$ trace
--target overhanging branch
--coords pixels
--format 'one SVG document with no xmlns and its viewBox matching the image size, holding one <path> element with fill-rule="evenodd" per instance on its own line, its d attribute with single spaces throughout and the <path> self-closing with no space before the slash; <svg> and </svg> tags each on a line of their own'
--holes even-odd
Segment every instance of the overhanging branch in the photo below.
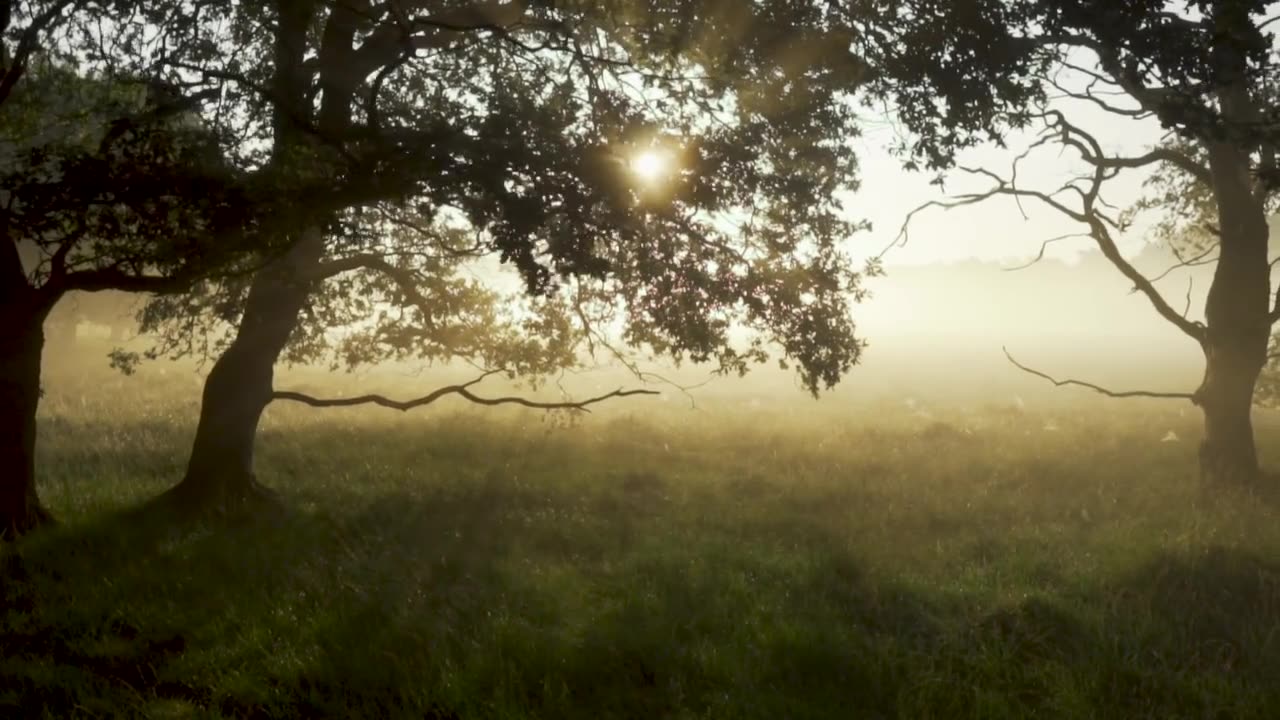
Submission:
<svg viewBox="0 0 1280 720">
<path fill-rule="evenodd" d="M 1163 399 L 1173 399 L 1195 401 L 1195 396 L 1190 393 L 1175 393 L 1144 391 L 1114 391 L 1095 384 L 1074 379 L 1064 379 L 1060 380 L 1040 371 L 1028 367 L 1018 362 L 1009 352 L 1006 347 L 1001 347 L 1009 362 L 1022 371 L 1046 380 L 1059 387 L 1068 386 L 1076 386 L 1083 387 L 1113 398 L 1135 398 L 1139 397 Z"/>
<path fill-rule="evenodd" d="M 319 408 L 375 405 L 404 412 L 431 404 L 447 396 L 456 395 L 476 404 L 491 406 L 511 404 L 539 410 L 569 410 L 590 413 L 589 407 L 612 399 L 643 395 L 659 395 L 658 391 L 637 389 L 629 390 L 619 389 L 612 392 L 578 401 L 544 402 L 517 396 L 508 396 L 489 398 L 477 396 L 469 389 L 493 373 L 489 372 L 469 382 L 440 388 L 424 396 L 407 400 L 395 400 L 379 394 L 370 394 L 347 398 L 319 398 L 296 391 L 274 391 L 271 400 L 293 401 Z"/>
<path fill-rule="evenodd" d="M 46 286 L 55 291 L 62 292 L 73 290 L 88 292 L 95 292 L 107 290 L 117 290 L 125 292 L 167 294 L 179 293 L 187 290 L 198 276 L 195 272 L 182 271 L 167 275 L 141 275 L 128 272 L 118 267 L 108 267 L 67 272 L 60 282 Z"/>
</svg>

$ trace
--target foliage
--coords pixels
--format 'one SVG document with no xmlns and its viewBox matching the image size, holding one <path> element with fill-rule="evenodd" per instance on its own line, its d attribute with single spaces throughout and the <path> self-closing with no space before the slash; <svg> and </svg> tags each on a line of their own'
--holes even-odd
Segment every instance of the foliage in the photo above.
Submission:
<svg viewBox="0 0 1280 720">
<path fill-rule="evenodd" d="M 909 0 L 861 17 L 850 9 L 849 20 L 863 29 L 864 53 L 878 71 L 870 84 L 871 96 L 893 102 L 899 118 L 916 136 L 909 155 L 927 160 L 931 168 L 946 168 L 954 162 L 955 151 L 986 139 L 1002 139 L 1010 129 L 1024 127 L 1041 102 L 1053 95 L 1063 71 L 1075 69 L 1095 80 L 1083 94 L 1089 101 L 1119 115 L 1150 113 L 1185 140 L 1206 141 L 1224 137 L 1245 145 L 1269 144 L 1275 137 L 1270 124 L 1240 121 L 1232 109 L 1219 106 L 1219 93 L 1234 82 L 1250 83 L 1250 93 L 1263 102 L 1269 96 L 1276 53 L 1263 23 L 1270 3 L 1262 0 L 1192 0 L 1180 11 L 1162 0 L 1119 0 L 1105 3 L 1074 0 L 976 0 L 960 3 Z M 1115 88 L 1140 107 L 1108 104 L 1106 93 Z"/>
<path fill-rule="evenodd" d="M 5 225 L 5 284 L 1 294 L 10 301 L 31 298 L 30 306 L 44 312 L 69 290 L 178 291 L 195 279 L 212 273 L 249 245 L 262 250 L 255 228 L 255 188 L 222 160 L 216 144 L 189 113 L 208 96 L 183 97 L 139 70 L 136 56 L 107 58 L 99 45 L 71 52 L 76 24 L 94 22 L 105 28 L 136 11 L 137 3 L 59 0 L 4 5 L 2 62 L 0 67 L 0 206 Z"/>
<path fill-rule="evenodd" d="M 447 335 L 455 356 L 486 362 L 510 351 L 525 356 L 549 322 L 556 330 L 527 370 L 577 363 L 577 348 L 631 346 L 740 373 L 778 348 L 796 363 L 808 388 L 831 387 L 860 355 L 848 304 L 861 296 L 860 276 L 840 247 L 859 225 L 846 219 L 835 197 L 855 184 L 855 161 L 845 141 L 856 129 L 847 96 L 861 78 L 862 63 L 848 52 L 847 36 L 830 29 L 834 11 L 805 3 L 752 5 L 748 12 L 721 3 L 637 1 L 602 6 L 579 2 L 477 3 L 446 11 L 427 3 L 408 3 L 401 18 L 384 5 L 356 14 L 307 2 L 227 8 L 161 31 L 204 37 L 189 53 L 173 42 L 154 58 L 170 83 L 216 89 L 220 101 L 204 117 L 224 143 L 223 153 L 245 170 L 270 166 L 278 180 L 311 188 L 306 209 L 328 226 L 328 260 L 338 265 L 355 255 L 380 255 L 396 266 L 400 280 L 367 262 L 355 278 L 328 280 L 293 340 L 292 360 L 328 353 L 347 362 L 417 351 L 429 359 L 444 353 Z M 148 326 L 173 335 L 236 320 L 244 285 L 219 281 L 189 298 L 157 301 L 144 314 Z M 478 259 L 496 259 L 519 272 L 536 321 L 461 276 Z M 678 166 L 661 186 L 641 187 L 627 167 L 634 153 L 655 146 L 678 158 Z M 280 56 L 278 14 L 291 6 L 309 29 L 306 52 Z M 403 305 L 406 277 L 432 305 L 394 318 L 404 327 L 394 330 L 380 308 Z M 380 328 L 357 343 L 332 343 L 334 323 Z M 282 99 L 291 93 L 321 101 L 292 115 Z M 280 123 L 296 125 L 287 153 L 281 147 Z M 307 55 L 317 58 L 316 71 L 301 79 L 298 72 Z"/>
<path fill-rule="evenodd" d="M 193 276 L 239 245 L 226 239 L 248 235 L 246 194 L 199 132 L 171 123 L 169 117 L 148 116 L 156 108 L 143 93 L 105 81 L 82 77 L 53 64 L 29 70 L 27 82 L 17 88 L 4 105 L 0 130 L 0 176 L 10 240 L 31 259 L 31 281 L 39 287 L 51 282 L 65 289 L 128 288 L 137 279 Z"/>
</svg>

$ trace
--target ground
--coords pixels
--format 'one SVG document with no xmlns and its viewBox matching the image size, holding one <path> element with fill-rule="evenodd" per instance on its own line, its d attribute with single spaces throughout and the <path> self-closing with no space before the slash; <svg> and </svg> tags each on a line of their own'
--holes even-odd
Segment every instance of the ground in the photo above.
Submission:
<svg viewBox="0 0 1280 720">
<path fill-rule="evenodd" d="M 752 403 L 650 413 L 635 402 L 565 426 L 529 412 L 486 412 L 453 405 L 410 414 L 273 407 L 260 440 L 259 480 L 281 491 L 289 512 L 245 525 L 180 528 L 138 520 L 126 512 L 180 477 L 199 388 L 188 378 L 158 394 L 157 383 L 123 379 L 50 389 L 41 420 L 41 490 L 63 524 L 0 557 L 0 717 L 61 717 L 944 718 L 1272 718 L 1280 711 L 1280 509 L 1266 496 L 1208 496 L 1195 485 L 1195 414 L 1156 404 L 1097 403 L 1070 410 L 993 404 L 922 414 L 917 408 Z M 1272 449 L 1280 427 L 1264 413 L 1259 437 Z"/>
</svg>

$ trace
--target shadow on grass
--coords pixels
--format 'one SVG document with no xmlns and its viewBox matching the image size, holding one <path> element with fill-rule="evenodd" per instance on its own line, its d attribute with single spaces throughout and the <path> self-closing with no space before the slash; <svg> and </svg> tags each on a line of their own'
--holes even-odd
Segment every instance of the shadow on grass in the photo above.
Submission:
<svg viewBox="0 0 1280 720">
<path fill-rule="evenodd" d="M 372 498 L 351 495 L 339 512 L 297 512 L 252 525 L 176 527 L 127 515 L 51 532 L 5 557 L 0 595 L 0 715 L 11 717 L 157 715 L 176 717 L 671 717 L 686 714 L 728 717 L 1266 717 L 1280 707 L 1280 565 L 1224 548 L 1193 558 L 1158 556 L 1128 575 L 1063 598 L 1030 597 L 1002 608 L 870 581 L 845 546 L 819 531 L 796 530 L 783 545 L 764 537 L 755 543 L 676 523 L 621 521 L 587 501 L 487 482 L 473 488 Z"/>
<path fill-rule="evenodd" d="M 336 639 L 347 634 L 354 665 L 379 655 L 378 638 L 395 634 L 382 611 L 378 575 L 402 561 L 404 553 L 390 546 L 396 529 L 390 523 L 412 517 L 423 524 L 457 532 L 484 518 L 483 504 L 466 514 L 444 502 L 423 506 L 391 499 L 339 520 L 295 511 L 247 524 L 172 523 L 135 511 L 122 512 L 91 524 L 53 529 L 0 557 L 0 717 L 151 715 L 253 717 L 324 717 L 345 715 L 344 710 L 363 709 L 365 716 L 388 716 L 401 689 L 376 680 L 390 676 L 371 667 L 362 685 L 327 676 L 322 661 Z M 243 669 L 260 669 L 281 625 L 333 634 L 318 637 L 309 657 L 292 657 L 281 675 L 263 672 L 245 681 L 234 676 Z M 464 573 L 498 548 L 478 542 L 466 551 L 450 550 L 448 560 L 454 571 Z M 330 576 L 332 597 L 297 598 L 317 591 L 314 573 Z M 314 606 L 312 617 L 272 617 L 283 608 L 296 612 L 298 605 Z M 452 717 L 426 706 L 415 717 Z"/>
<path fill-rule="evenodd" d="M 1104 620 L 1103 635 L 1113 641 L 1109 652 L 1094 658 L 1102 663 L 1094 697 L 1132 716 L 1155 716 L 1163 708 L 1178 708 L 1183 717 L 1275 717 L 1280 711 L 1280 687 L 1274 680 L 1280 676 L 1280 562 L 1216 546 L 1192 557 L 1164 555 L 1150 560 L 1102 599 L 1112 605 Z"/>
</svg>

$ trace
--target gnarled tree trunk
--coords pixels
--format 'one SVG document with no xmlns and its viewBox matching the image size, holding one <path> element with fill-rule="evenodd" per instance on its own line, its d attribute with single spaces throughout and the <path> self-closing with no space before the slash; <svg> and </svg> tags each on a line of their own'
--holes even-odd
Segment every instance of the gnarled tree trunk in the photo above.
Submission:
<svg viewBox="0 0 1280 720">
<path fill-rule="evenodd" d="M 326 248 L 322 222 L 326 211 L 299 207 L 302 229 L 285 253 L 255 274 L 236 335 L 230 347 L 218 358 L 205 383 L 199 421 L 186 475 L 167 495 L 181 510 L 224 512 L 269 495 L 253 475 L 253 456 L 256 433 L 263 412 L 272 399 L 274 367 L 308 301 Z M 323 88 L 318 127 L 322 136 L 339 137 L 349 122 L 352 84 L 360 79 L 345 72 L 354 32 L 354 11 L 340 3 L 332 11 L 348 21 L 344 24 L 326 23 L 319 70 L 306 68 L 308 32 L 321 5 L 310 0 L 282 0 L 276 4 L 278 26 L 274 43 L 275 71 L 273 90 L 278 108 L 273 114 L 275 141 L 272 163 L 288 169 L 290 161 L 313 154 L 313 131 L 306 120 L 312 116 L 311 81 L 315 72 Z M 334 73 L 346 74 L 345 84 L 330 82 Z"/>
<path fill-rule="evenodd" d="M 1263 203 L 1255 195 L 1248 156 L 1242 150 L 1225 142 L 1210 146 L 1210 162 L 1220 222 L 1220 256 L 1206 304 L 1206 336 L 1203 344 L 1206 361 L 1205 377 L 1195 396 L 1205 417 L 1205 434 L 1199 450 L 1201 477 L 1207 484 L 1253 484 L 1260 476 L 1251 417 L 1252 402 L 1258 377 L 1265 364 L 1270 331 L 1268 242 L 1269 230 Z"/>
<path fill-rule="evenodd" d="M 223 513 L 267 497 L 265 490 L 256 482 L 253 472 L 254 442 L 260 419 L 272 396 L 274 367 L 297 322 L 313 287 L 311 277 L 324 251 L 324 237 L 319 228 L 306 228 L 287 252 L 256 273 L 234 341 L 215 363 L 204 385 L 200 416 L 185 478 L 167 494 L 184 511 Z"/>
</svg>

